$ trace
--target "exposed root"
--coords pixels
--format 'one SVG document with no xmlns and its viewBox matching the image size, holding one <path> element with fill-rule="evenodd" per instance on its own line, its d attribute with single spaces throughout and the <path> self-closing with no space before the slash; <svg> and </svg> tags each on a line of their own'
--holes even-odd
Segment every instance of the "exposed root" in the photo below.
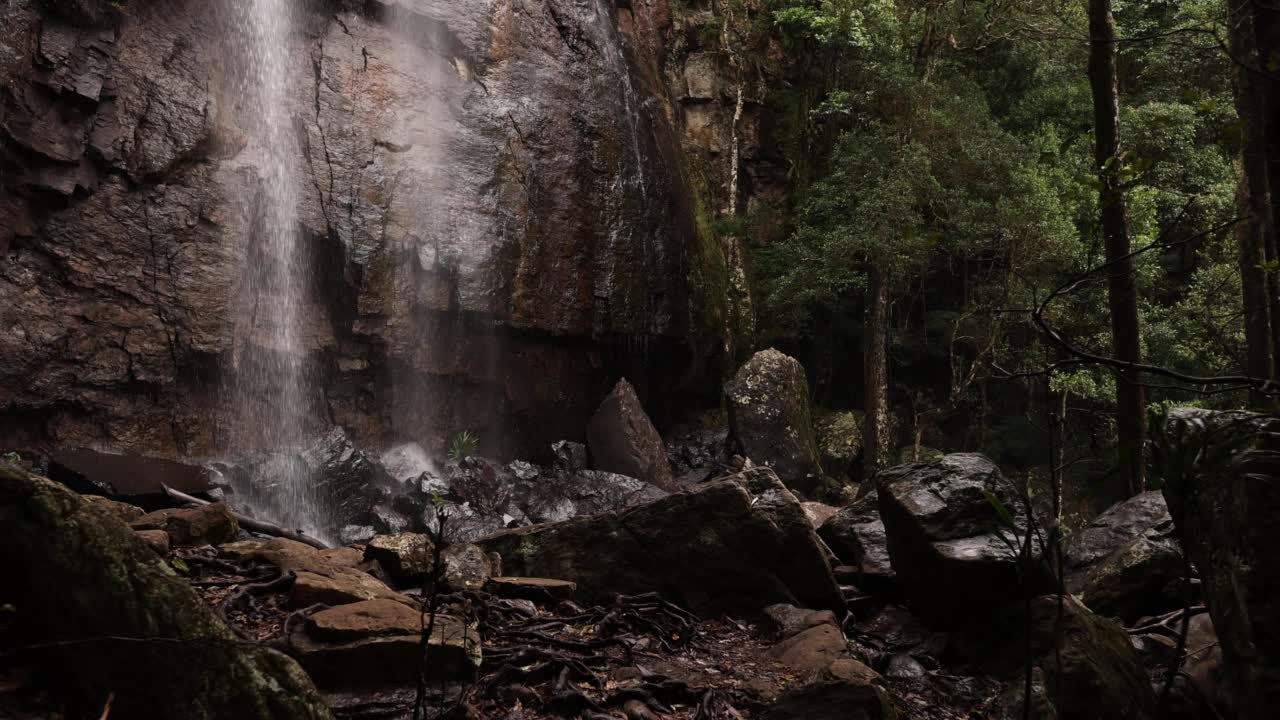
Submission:
<svg viewBox="0 0 1280 720">
<path fill-rule="evenodd" d="M 234 609 L 251 596 L 259 596 L 279 591 L 283 591 L 291 587 L 296 579 L 296 574 L 289 570 L 280 570 L 275 577 L 257 582 L 246 583 L 227 596 L 219 606 L 219 610 L 224 614 Z"/>
</svg>

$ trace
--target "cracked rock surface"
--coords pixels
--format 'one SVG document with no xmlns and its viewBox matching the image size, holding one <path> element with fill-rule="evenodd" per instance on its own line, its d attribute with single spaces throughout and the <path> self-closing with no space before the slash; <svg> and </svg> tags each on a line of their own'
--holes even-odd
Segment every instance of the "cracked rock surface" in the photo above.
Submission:
<svg viewBox="0 0 1280 720">
<path fill-rule="evenodd" d="M 385 439 L 407 430 L 469 428 L 518 448 L 539 446 L 579 430 L 614 378 L 643 370 L 647 393 L 676 398 L 679 388 L 708 381 L 700 369 L 717 347 L 699 281 L 701 257 L 666 80 L 659 76 L 668 8 L 561 0 L 322 2 L 301 2 L 287 52 L 286 109 L 298 141 L 291 163 L 300 194 L 297 221 L 313 285 L 299 320 L 303 358 L 320 382 L 316 418 L 346 426 L 361 440 Z M 238 370 L 230 361 L 236 348 L 268 346 L 271 339 L 247 320 L 243 275 L 255 256 L 255 218 L 262 213 L 263 153 L 249 137 L 245 118 L 254 112 L 236 88 L 244 54 L 233 51 L 233 7 L 226 2 L 130 2 L 126 13 L 105 2 L 58 4 L 13 0 L 2 10 L 7 35 L 0 42 L 0 362 L 0 428 L 23 445 L 126 447 L 175 455 L 210 454 L 227 442 L 225 427 L 238 417 L 225 396 Z"/>
</svg>

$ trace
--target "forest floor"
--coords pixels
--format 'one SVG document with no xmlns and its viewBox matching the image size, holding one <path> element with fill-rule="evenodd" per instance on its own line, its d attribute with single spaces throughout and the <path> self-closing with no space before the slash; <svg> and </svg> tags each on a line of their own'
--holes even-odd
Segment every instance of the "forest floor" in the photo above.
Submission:
<svg viewBox="0 0 1280 720">
<path fill-rule="evenodd" d="M 700 720 L 761 717 L 787 691 L 821 680 L 814 675 L 801 675 L 769 656 L 777 638 L 768 627 L 730 618 L 699 619 L 650 595 L 620 600 L 613 607 L 582 607 L 566 600 L 538 602 L 503 599 L 476 593 L 444 599 L 444 609 L 456 614 L 462 602 L 481 620 L 484 659 L 478 676 L 469 683 L 448 686 L 430 698 L 429 717 L 529 720 L 626 718 L 630 720 Z M 951 720 L 989 717 L 1005 684 L 990 677 L 954 675 L 938 669 L 912 677 L 880 676 L 879 681 L 904 719 Z M 216 571 L 193 573 L 193 588 L 242 638 L 282 646 L 286 626 L 292 623 L 287 592 L 244 595 L 229 606 L 228 599 L 249 582 L 242 576 Z M 57 688 L 40 685 L 20 670 L 0 674 L 0 718 L 7 720 L 59 720 L 93 716 L 61 704 Z M 364 719 L 409 717 L 414 699 L 413 688 L 355 690 L 327 695 L 338 718 Z M 110 718 L 110 708 L 103 708 L 100 718 Z"/>
<path fill-rule="evenodd" d="M 801 674 L 770 656 L 778 637 L 767 622 L 757 624 L 729 617 L 701 619 L 653 595 L 619 597 L 612 606 L 583 607 L 568 599 L 541 598 L 537 601 L 496 597 L 480 591 L 441 597 L 441 612 L 469 617 L 481 629 L 483 660 L 478 677 L 468 683 L 449 686 L 430 700 L 431 716 L 523 720 L 627 718 L 631 720 L 700 720 L 761 717 L 787 691 L 823 680 L 817 673 Z M 991 677 L 958 675 L 916 667 L 918 675 L 878 678 L 902 717 L 936 720 L 994 717 L 990 712 L 1006 684 Z M 193 587 L 244 638 L 271 644 L 283 645 L 285 629 L 293 623 L 286 592 L 247 595 L 229 606 L 228 600 L 240 587 L 235 576 L 214 570 L 201 575 Z M 380 689 L 328 694 L 338 718 L 407 718 L 415 697 L 412 688 Z"/>
</svg>

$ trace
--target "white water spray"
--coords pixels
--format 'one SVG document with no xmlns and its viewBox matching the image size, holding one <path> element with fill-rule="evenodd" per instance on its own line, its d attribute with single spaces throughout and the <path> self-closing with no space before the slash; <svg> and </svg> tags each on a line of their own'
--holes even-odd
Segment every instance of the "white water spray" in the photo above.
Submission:
<svg viewBox="0 0 1280 720">
<path fill-rule="evenodd" d="M 239 329 L 234 356 L 236 372 L 236 445 L 287 453 L 269 463 L 246 491 L 248 506 L 265 509 L 276 521 L 323 537 L 326 512 L 311 483 L 307 466 L 292 454 L 305 445 L 311 404 L 305 345 L 301 330 L 306 300 L 310 293 L 307 255 L 298 226 L 297 145 L 290 109 L 290 73 L 289 52 L 294 23 L 290 0 L 244 0 L 233 3 L 234 48 L 244 55 L 231 60 L 242 68 L 237 81 L 237 124 L 247 133 L 245 156 L 258 177 L 257 182 L 245 182 L 238 202 L 249 241 L 239 306 Z"/>
</svg>

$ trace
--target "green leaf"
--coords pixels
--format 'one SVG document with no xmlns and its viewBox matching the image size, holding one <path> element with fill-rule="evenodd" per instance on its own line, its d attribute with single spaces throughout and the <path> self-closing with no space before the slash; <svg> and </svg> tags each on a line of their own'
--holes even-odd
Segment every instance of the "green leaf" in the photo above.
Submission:
<svg viewBox="0 0 1280 720">
<path fill-rule="evenodd" d="M 449 459 L 455 463 L 459 463 L 476 454 L 478 450 L 478 438 L 474 433 L 464 430 L 455 436 L 448 452 Z"/>
<path fill-rule="evenodd" d="M 1002 521 L 1007 527 L 1016 529 L 1016 524 L 1013 515 L 1005 504 L 989 489 L 983 488 L 982 491 L 987 500 L 996 511 Z"/>
</svg>

